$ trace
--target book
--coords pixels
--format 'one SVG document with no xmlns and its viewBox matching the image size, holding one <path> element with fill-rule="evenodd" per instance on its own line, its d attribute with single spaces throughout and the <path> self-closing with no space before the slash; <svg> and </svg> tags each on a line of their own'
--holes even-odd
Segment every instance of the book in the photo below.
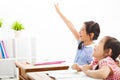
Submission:
<svg viewBox="0 0 120 80">
<path fill-rule="evenodd" d="M 60 60 L 62 61 L 50 61 L 42 62 L 34 63 L 35 66 L 40 65 L 47 65 L 56 64 L 60 64 L 66 62 L 63 60 L 64 61 Z"/>
<path fill-rule="evenodd" d="M 2 54 L 0 49 L 0 59 L 2 59 Z"/>
<path fill-rule="evenodd" d="M 2 49 L 4 53 L 6 59 L 7 57 L 8 59 L 8 53 L 7 53 L 4 41 L 2 39 L 1 43 L 2 45 Z"/>
<path fill-rule="evenodd" d="M 5 56 L 2 45 L 2 42 L 0 40 L 0 50 L 2 58 L 3 60 L 5 57 Z"/>
</svg>

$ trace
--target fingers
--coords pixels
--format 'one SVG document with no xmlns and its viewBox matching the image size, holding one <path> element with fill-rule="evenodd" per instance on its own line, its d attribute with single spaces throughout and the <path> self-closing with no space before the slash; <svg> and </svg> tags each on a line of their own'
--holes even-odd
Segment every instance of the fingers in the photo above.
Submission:
<svg viewBox="0 0 120 80">
<path fill-rule="evenodd" d="M 58 3 L 57 3 L 54 5 L 57 12 L 60 13 L 60 11 Z"/>
<path fill-rule="evenodd" d="M 57 2 L 55 5 L 54 3 L 55 8 L 58 9 L 59 9 L 59 6 Z"/>
<path fill-rule="evenodd" d="M 58 3 L 54 4 L 55 7 L 59 6 L 58 5 Z"/>
<path fill-rule="evenodd" d="M 74 64 L 70 67 L 74 70 L 80 71 L 81 70 L 78 64 Z"/>
</svg>

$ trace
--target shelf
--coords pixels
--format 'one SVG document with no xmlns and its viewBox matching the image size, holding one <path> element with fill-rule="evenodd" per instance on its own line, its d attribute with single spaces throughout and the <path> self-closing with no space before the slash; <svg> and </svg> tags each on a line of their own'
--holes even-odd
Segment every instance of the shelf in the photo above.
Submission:
<svg viewBox="0 0 120 80">
<path fill-rule="evenodd" d="M 8 54 L 8 56 L 9 58 L 0 59 L 0 68 L 1 66 L 0 71 L 0 78 L 5 77 L 16 77 L 16 69 L 15 62 L 18 61 L 22 62 L 26 61 L 31 63 L 35 60 L 35 52 L 36 50 L 35 39 L 31 38 L 14 38 L 10 39 L 3 39 L 3 40 L 5 44 L 6 51 Z M 32 54 L 33 52 L 34 54 Z"/>
</svg>

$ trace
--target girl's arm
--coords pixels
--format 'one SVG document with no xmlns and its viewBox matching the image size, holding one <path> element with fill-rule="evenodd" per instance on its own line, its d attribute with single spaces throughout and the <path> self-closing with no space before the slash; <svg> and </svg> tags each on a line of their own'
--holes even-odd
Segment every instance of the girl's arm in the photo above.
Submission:
<svg viewBox="0 0 120 80">
<path fill-rule="evenodd" d="M 63 15 L 59 9 L 59 8 L 58 4 L 55 4 L 55 6 L 56 10 L 59 15 L 63 20 L 70 30 L 78 41 L 79 39 L 80 35 L 79 37 L 79 32 L 75 29 L 73 24 Z"/>
<path fill-rule="evenodd" d="M 74 64 L 70 67 L 74 70 L 77 70 L 78 72 L 83 70 L 82 69 L 83 66 L 79 65 L 75 63 L 76 64 Z M 89 65 L 85 65 L 88 69 L 92 69 L 92 67 L 90 63 Z"/>
<path fill-rule="evenodd" d="M 72 69 L 77 71 L 77 72 L 81 71 L 81 66 L 76 63 L 71 66 Z"/>
<path fill-rule="evenodd" d="M 89 76 L 94 78 L 103 79 L 107 78 L 112 72 L 112 71 L 108 66 L 104 66 L 97 70 L 91 70 L 85 66 L 81 68 L 84 73 Z"/>
</svg>

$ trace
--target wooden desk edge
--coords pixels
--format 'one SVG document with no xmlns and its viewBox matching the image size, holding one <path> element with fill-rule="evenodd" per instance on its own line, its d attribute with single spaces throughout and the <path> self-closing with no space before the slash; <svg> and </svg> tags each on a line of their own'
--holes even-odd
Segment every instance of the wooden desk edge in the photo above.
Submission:
<svg viewBox="0 0 120 80">
<path fill-rule="evenodd" d="M 35 65 L 27 64 L 27 63 L 25 63 L 25 62 L 23 63 L 23 62 L 15 62 L 16 65 L 16 67 L 20 68 L 20 69 L 24 69 L 25 70 L 25 72 L 36 72 L 36 71 L 49 71 L 49 70 L 67 70 L 69 68 L 69 65 L 63 65 L 63 64 L 56 65 L 54 66 L 54 65 L 50 65 L 50 66 L 48 65 L 47 66 L 34 66 Z M 23 66 L 24 64 L 25 66 Z M 29 66 L 31 66 L 30 68 Z M 26 67 L 26 66 L 28 66 Z"/>
<path fill-rule="evenodd" d="M 26 72 L 33 72 L 40 71 L 44 71 L 57 70 L 66 70 L 70 67 L 68 66 L 54 66 L 50 67 L 44 67 L 36 68 L 26 69 Z"/>
</svg>

